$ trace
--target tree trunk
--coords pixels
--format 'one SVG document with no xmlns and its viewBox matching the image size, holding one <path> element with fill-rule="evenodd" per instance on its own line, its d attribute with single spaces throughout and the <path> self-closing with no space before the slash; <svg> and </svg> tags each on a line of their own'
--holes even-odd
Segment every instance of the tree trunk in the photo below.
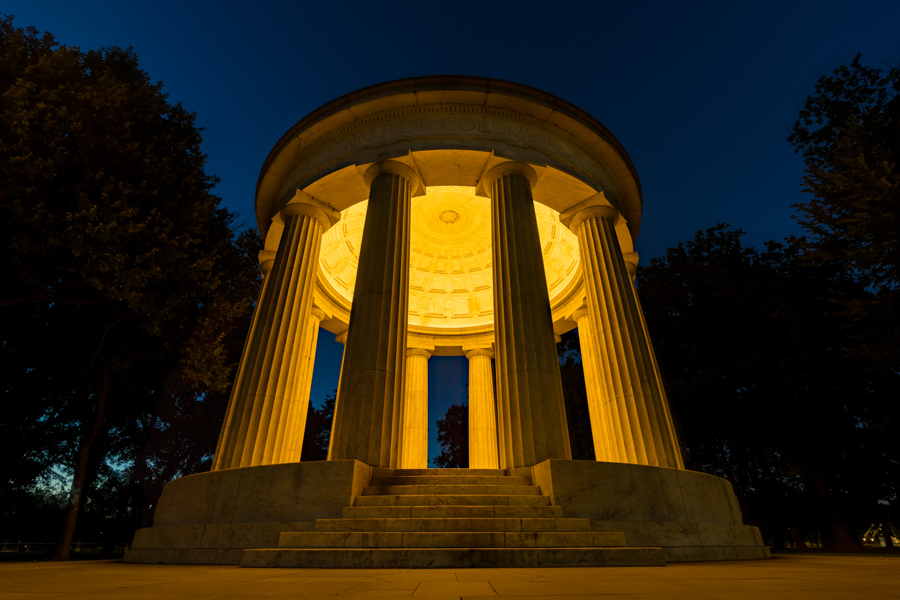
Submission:
<svg viewBox="0 0 900 600">
<path fill-rule="evenodd" d="M 823 549 L 832 552 L 861 552 L 863 548 L 862 544 L 835 506 L 827 485 L 821 475 L 816 472 L 809 472 L 808 477 L 812 488 L 819 497 L 822 509 L 830 527 L 832 539 L 826 540 L 823 530 Z"/>
<path fill-rule="evenodd" d="M 807 551 L 807 546 L 804 540 L 802 533 L 795 523 L 791 520 L 788 520 L 788 527 L 793 538 L 795 543 L 795 547 L 797 551 L 803 552 Z"/>
<path fill-rule="evenodd" d="M 97 394 L 97 402 L 91 422 L 87 424 L 77 451 L 72 486 L 70 490 L 61 533 L 53 560 L 58 561 L 71 560 L 70 551 L 74 536 L 82 501 L 86 492 L 84 488 L 91 455 L 91 449 L 101 430 L 106 410 L 110 383 L 110 371 L 108 363 L 103 361 L 103 379 Z"/>
<path fill-rule="evenodd" d="M 885 548 L 891 549 L 895 548 L 892 538 L 893 532 L 893 528 L 891 523 L 883 523 L 882 526 L 882 533 L 884 538 L 885 544 Z"/>
</svg>

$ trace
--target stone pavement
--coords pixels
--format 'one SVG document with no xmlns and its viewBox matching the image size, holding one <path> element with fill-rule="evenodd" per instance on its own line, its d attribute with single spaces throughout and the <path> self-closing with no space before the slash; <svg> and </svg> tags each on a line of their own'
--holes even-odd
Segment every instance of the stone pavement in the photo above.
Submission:
<svg viewBox="0 0 900 600">
<path fill-rule="evenodd" d="M 130 600 L 188 598 L 200 600 L 253 598 L 410 597 L 448 600 L 486 598 L 556 598 L 570 600 L 585 598 L 692 598 L 789 600 L 813 599 L 900 598 L 900 557 L 778 556 L 769 560 L 734 562 L 678 563 L 663 567 L 483 569 L 371 570 L 349 569 L 244 569 L 232 566 L 194 566 L 127 564 L 116 561 L 0 564 L 0 600 L 57 598 Z"/>
</svg>

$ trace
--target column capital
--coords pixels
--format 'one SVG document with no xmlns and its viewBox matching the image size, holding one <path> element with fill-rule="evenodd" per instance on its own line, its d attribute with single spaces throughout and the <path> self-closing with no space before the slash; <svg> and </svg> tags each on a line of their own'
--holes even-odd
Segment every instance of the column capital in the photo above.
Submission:
<svg viewBox="0 0 900 600">
<path fill-rule="evenodd" d="M 346 344 L 348 333 L 349 330 L 345 330 L 335 336 L 335 341 L 340 343 L 342 344 Z"/>
<path fill-rule="evenodd" d="M 486 356 L 491 359 L 495 358 L 494 357 L 494 353 L 491 349 L 485 348 L 476 348 L 465 351 L 465 357 L 470 360 L 475 356 Z"/>
<path fill-rule="evenodd" d="M 582 319 L 589 315 L 589 311 L 586 306 L 582 306 L 582 307 L 578 309 L 573 313 L 572 318 L 577 323 Z"/>
<path fill-rule="evenodd" d="M 310 316 L 314 317 L 320 321 L 320 322 L 325 319 L 327 315 L 322 311 L 319 307 L 313 306 L 310 312 Z"/>
<path fill-rule="evenodd" d="M 318 220 L 321 224 L 324 232 L 329 229 L 340 220 L 340 212 L 336 210 L 324 202 L 312 196 L 301 190 L 297 189 L 293 198 L 289 200 L 288 204 L 283 207 L 276 217 L 283 221 L 291 216 L 302 214 Z"/>
<path fill-rule="evenodd" d="M 619 213 L 609 202 L 606 198 L 604 193 L 601 192 L 586 199 L 563 212 L 559 216 L 560 222 L 576 234 L 578 226 L 585 220 L 589 218 L 603 218 L 610 219 L 614 226 L 620 217 Z"/>
<path fill-rule="evenodd" d="M 365 171 L 363 178 L 366 186 L 370 187 L 373 180 L 380 175 L 385 174 L 394 174 L 404 178 L 410 183 L 410 197 L 414 197 L 424 195 L 425 191 L 425 186 L 418 174 L 414 169 L 403 163 L 393 160 L 386 160 L 374 163 Z"/>
<path fill-rule="evenodd" d="M 631 278 L 633 279 L 635 278 L 639 260 L 639 256 L 637 252 L 630 252 L 628 253 L 623 253 L 623 259 L 625 263 L 626 268 Z"/>
<path fill-rule="evenodd" d="M 261 271 L 264 276 L 273 266 L 277 254 L 275 251 L 271 251 L 261 250 L 258 254 L 258 259 Z"/>
<path fill-rule="evenodd" d="M 407 357 L 412 356 L 423 356 L 429 360 L 433 353 L 433 351 L 421 348 L 407 348 L 406 355 Z"/>
<path fill-rule="evenodd" d="M 508 161 L 497 165 L 492 168 L 483 176 L 482 185 L 486 191 L 490 189 L 494 182 L 502 176 L 515 174 L 525 177 L 530 183 L 533 189 L 537 182 L 537 175 L 534 169 L 529 165 L 525 163 L 517 161 Z"/>
</svg>

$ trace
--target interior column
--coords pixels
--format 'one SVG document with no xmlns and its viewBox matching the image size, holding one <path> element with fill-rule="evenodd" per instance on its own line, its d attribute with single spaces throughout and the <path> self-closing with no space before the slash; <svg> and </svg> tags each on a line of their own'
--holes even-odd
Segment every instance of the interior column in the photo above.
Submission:
<svg viewBox="0 0 900 600">
<path fill-rule="evenodd" d="M 591 328 L 597 332 L 594 351 L 609 402 L 613 432 L 619 443 L 619 461 L 646 465 L 683 468 L 683 461 L 650 341 L 633 286 L 616 236 L 615 227 L 619 214 L 613 207 L 606 205 L 601 193 L 581 204 L 572 214 L 561 214 L 561 220 L 578 236 Z"/>
<path fill-rule="evenodd" d="M 501 468 L 528 466 L 550 459 L 571 459 L 571 454 L 563 395 L 542 252 L 531 190 L 537 178 L 534 170 L 524 163 L 506 162 L 492 168 L 484 177 L 484 189 L 490 191 L 492 210 L 493 281 L 499 432 L 499 462 Z"/>
<path fill-rule="evenodd" d="M 406 355 L 406 377 L 402 417 L 401 459 L 400 468 L 424 469 L 428 468 L 428 362 L 433 352 L 426 349 L 408 348 Z"/>
<path fill-rule="evenodd" d="M 408 316 L 409 274 L 410 198 L 418 186 L 418 176 L 409 166 L 389 160 L 376 163 L 367 170 L 365 179 L 370 188 L 369 202 L 365 220 L 344 359 L 329 452 L 329 459 L 355 459 L 373 466 L 397 468 L 400 458 L 400 410 L 403 391 Z"/>
<path fill-rule="evenodd" d="M 301 202 L 288 204 L 279 214 L 284 226 L 278 249 L 270 271 L 266 274 L 263 289 L 254 316 L 254 320 L 236 376 L 214 463 L 214 469 L 254 466 L 273 463 L 279 425 L 296 387 L 302 384 L 298 375 L 313 297 L 322 233 L 338 219 L 340 214 L 305 194 Z"/>
<path fill-rule="evenodd" d="M 499 469 L 495 398 L 491 360 L 494 355 L 491 350 L 480 348 L 465 352 L 469 365 L 469 390 L 468 397 L 469 419 L 468 425 L 469 439 L 469 468 Z"/>
</svg>

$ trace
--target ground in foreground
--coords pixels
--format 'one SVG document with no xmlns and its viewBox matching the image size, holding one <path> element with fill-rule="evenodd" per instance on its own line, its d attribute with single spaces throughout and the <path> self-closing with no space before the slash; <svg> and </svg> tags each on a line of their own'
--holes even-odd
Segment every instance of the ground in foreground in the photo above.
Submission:
<svg viewBox="0 0 900 600">
<path fill-rule="evenodd" d="M 365 596 L 464 599 L 496 597 L 566 599 L 631 597 L 749 599 L 798 599 L 900 598 L 900 557 L 778 556 L 769 560 L 734 562 L 680 563 L 663 567 L 575 568 L 372 570 L 342 569 L 244 569 L 234 566 L 197 566 L 130 564 L 113 561 L 62 563 L 21 563 L 0 565 L 0 599 L 84 598 L 120 600 L 190 598 L 200 600 L 250 598 L 312 598 Z"/>
</svg>

